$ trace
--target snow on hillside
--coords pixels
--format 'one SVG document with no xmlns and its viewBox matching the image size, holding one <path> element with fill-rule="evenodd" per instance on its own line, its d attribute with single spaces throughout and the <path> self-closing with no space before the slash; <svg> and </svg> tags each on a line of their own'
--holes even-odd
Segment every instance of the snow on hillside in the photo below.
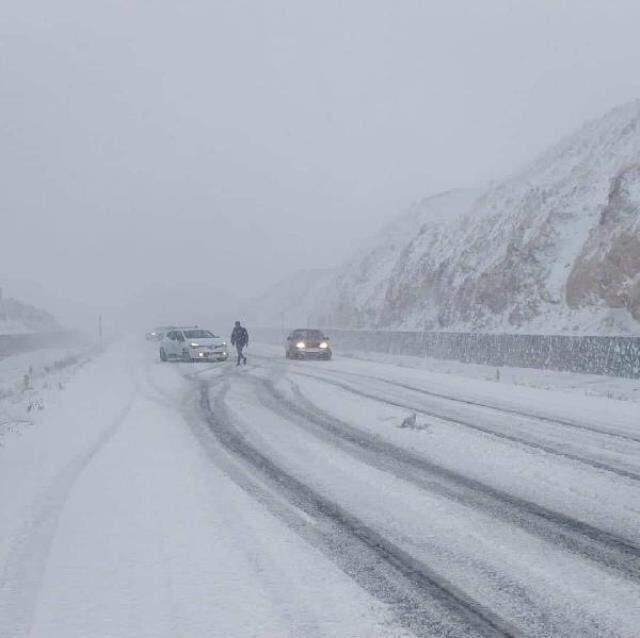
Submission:
<svg viewBox="0 0 640 638">
<path fill-rule="evenodd" d="M 54 332 L 60 330 L 60 326 L 54 317 L 45 311 L 12 298 L 0 299 L 0 335 L 26 334 L 37 332 Z"/>
<path fill-rule="evenodd" d="M 401 275 L 397 270 L 410 262 L 417 247 L 421 246 L 420 253 L 429 254 L 450 235 L 450 231 L 468 210 L 479 194 L 472 190 L 455 190 L 424 199 L 413 206 L 397 219 L 386 225 L 346 266 L 341 269 L 332 286 L 333 295 L 326 305 L 317 305 L 313 314 L 316 321 L 322 325 L 364 327 L 393 323 L 386 316 L 390 310 L 387 301 L 390 280 Z"/>
<path fill-rule="evenodd" d="M 602 331 L 632 331 L 634 320 L 630 313 L 619 313 L 620 304 L 594 304 L 585 297 L 579 299 L 569 294 L 568 281 L 591 232 L 599 226 L 603 212 L 607 207 L 618 208 L 612 190 L 619 176 L 640 160 L 640 101 L 617 109 L 599 120 L 589 123 L 518 174 L 489 191 L 480 199 L 452 242 L 448 263 L 439 262 L 442 272 L 435 283 L 435 289 L 444 294 L 434 319 L 437 327 L 519 331 L 553 329 L 579 331 L 588 324 Z M 414 273 L 397 285 L 400 291 L 411 285 L 409 281 Z M 637 218 L 640 212 L 637 207 L 630 213 Z"/>
<path fill-rule="evenodd" d="M 313 323 L 334 327 L 365 327 L 455 331 L 632 334 L 640 332 L 640 100 L 618 108 L 587 124 L 519 172 L 481 192 L 453 191 L 423 200 L 408 213 L 395 220 L 328 281 L 324 278 L 322 298 L 305 310 Z M 279 298 L 280 307 L 289 300 Z"/>
</svg>

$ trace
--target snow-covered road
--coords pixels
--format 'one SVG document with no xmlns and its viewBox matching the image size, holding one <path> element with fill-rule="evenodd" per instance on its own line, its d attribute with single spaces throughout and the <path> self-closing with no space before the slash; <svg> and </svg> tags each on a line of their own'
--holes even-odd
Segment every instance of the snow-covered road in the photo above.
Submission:
<svg viewBox="0 0 640 638">
<path fill-rule="evenodd" d="M 286 362 L 279 348 L 253 348 L 249 366 L 238 369 L 229 364 L 160 364 L 151 348 L 119 344 L 83 367 L 56 403 L 35 426 L 6 440 L 0 451 L 0 637 L 279 637 L 462 636 L 638 637 L 640 622 L 640 436 L 638 404 L 507 385 L 337 357 L 333 362 Z"/>
</svg>

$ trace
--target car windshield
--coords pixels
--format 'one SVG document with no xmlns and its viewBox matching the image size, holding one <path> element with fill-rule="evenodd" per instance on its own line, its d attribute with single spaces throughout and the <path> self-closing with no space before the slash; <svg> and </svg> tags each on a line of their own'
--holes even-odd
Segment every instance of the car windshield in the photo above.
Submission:
<svg viewBox="0 0 640 638">
<path fill-rule="evenodd" d="M 191 339 L 203 339 L 216 338 L 216 336 L 211 332 L 207 330 L 185 330 L 184 333 L 186 338 Z"/>
<path fill-rule="evenodd" d="M 318 340 L 324 339 L 323 333 L 321 331 L 312 329 L 303 329 L 301 330 L 296 330 L 293 334 L 294 338 L 305 339 L 320 339 Z"/>
</svg>

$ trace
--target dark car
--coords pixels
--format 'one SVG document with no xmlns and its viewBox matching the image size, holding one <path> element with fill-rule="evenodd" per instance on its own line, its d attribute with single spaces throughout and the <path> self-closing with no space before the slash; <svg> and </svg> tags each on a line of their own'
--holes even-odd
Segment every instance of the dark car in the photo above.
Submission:
<svg viewBox="0 0 640 638">
<path fill-rule="evenodd" d="M 324 335 L 322 331 L 315 329 L 296 329 L 287 337 L 286 348 L 286 358 L 291 359 L 317 359 L 330 360 L 332 357 L 332 351 L 329 343 L 329 339 Z"/>
</svg>

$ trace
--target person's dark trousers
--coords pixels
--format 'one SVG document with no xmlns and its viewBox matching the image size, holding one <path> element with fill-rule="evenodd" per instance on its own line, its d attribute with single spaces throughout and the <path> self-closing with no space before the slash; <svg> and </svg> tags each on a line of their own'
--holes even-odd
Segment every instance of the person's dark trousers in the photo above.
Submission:
<svg viewBox="0 0 640 638">
<path fill-rule="evenodd" d="M 244 345 L 237 344 L 236 346 L 237 352 L 237 365 L 239 366 L 244 359 L 244 363 L 246 363 L 246 357 L 243 353 Z"/>
</svg>

